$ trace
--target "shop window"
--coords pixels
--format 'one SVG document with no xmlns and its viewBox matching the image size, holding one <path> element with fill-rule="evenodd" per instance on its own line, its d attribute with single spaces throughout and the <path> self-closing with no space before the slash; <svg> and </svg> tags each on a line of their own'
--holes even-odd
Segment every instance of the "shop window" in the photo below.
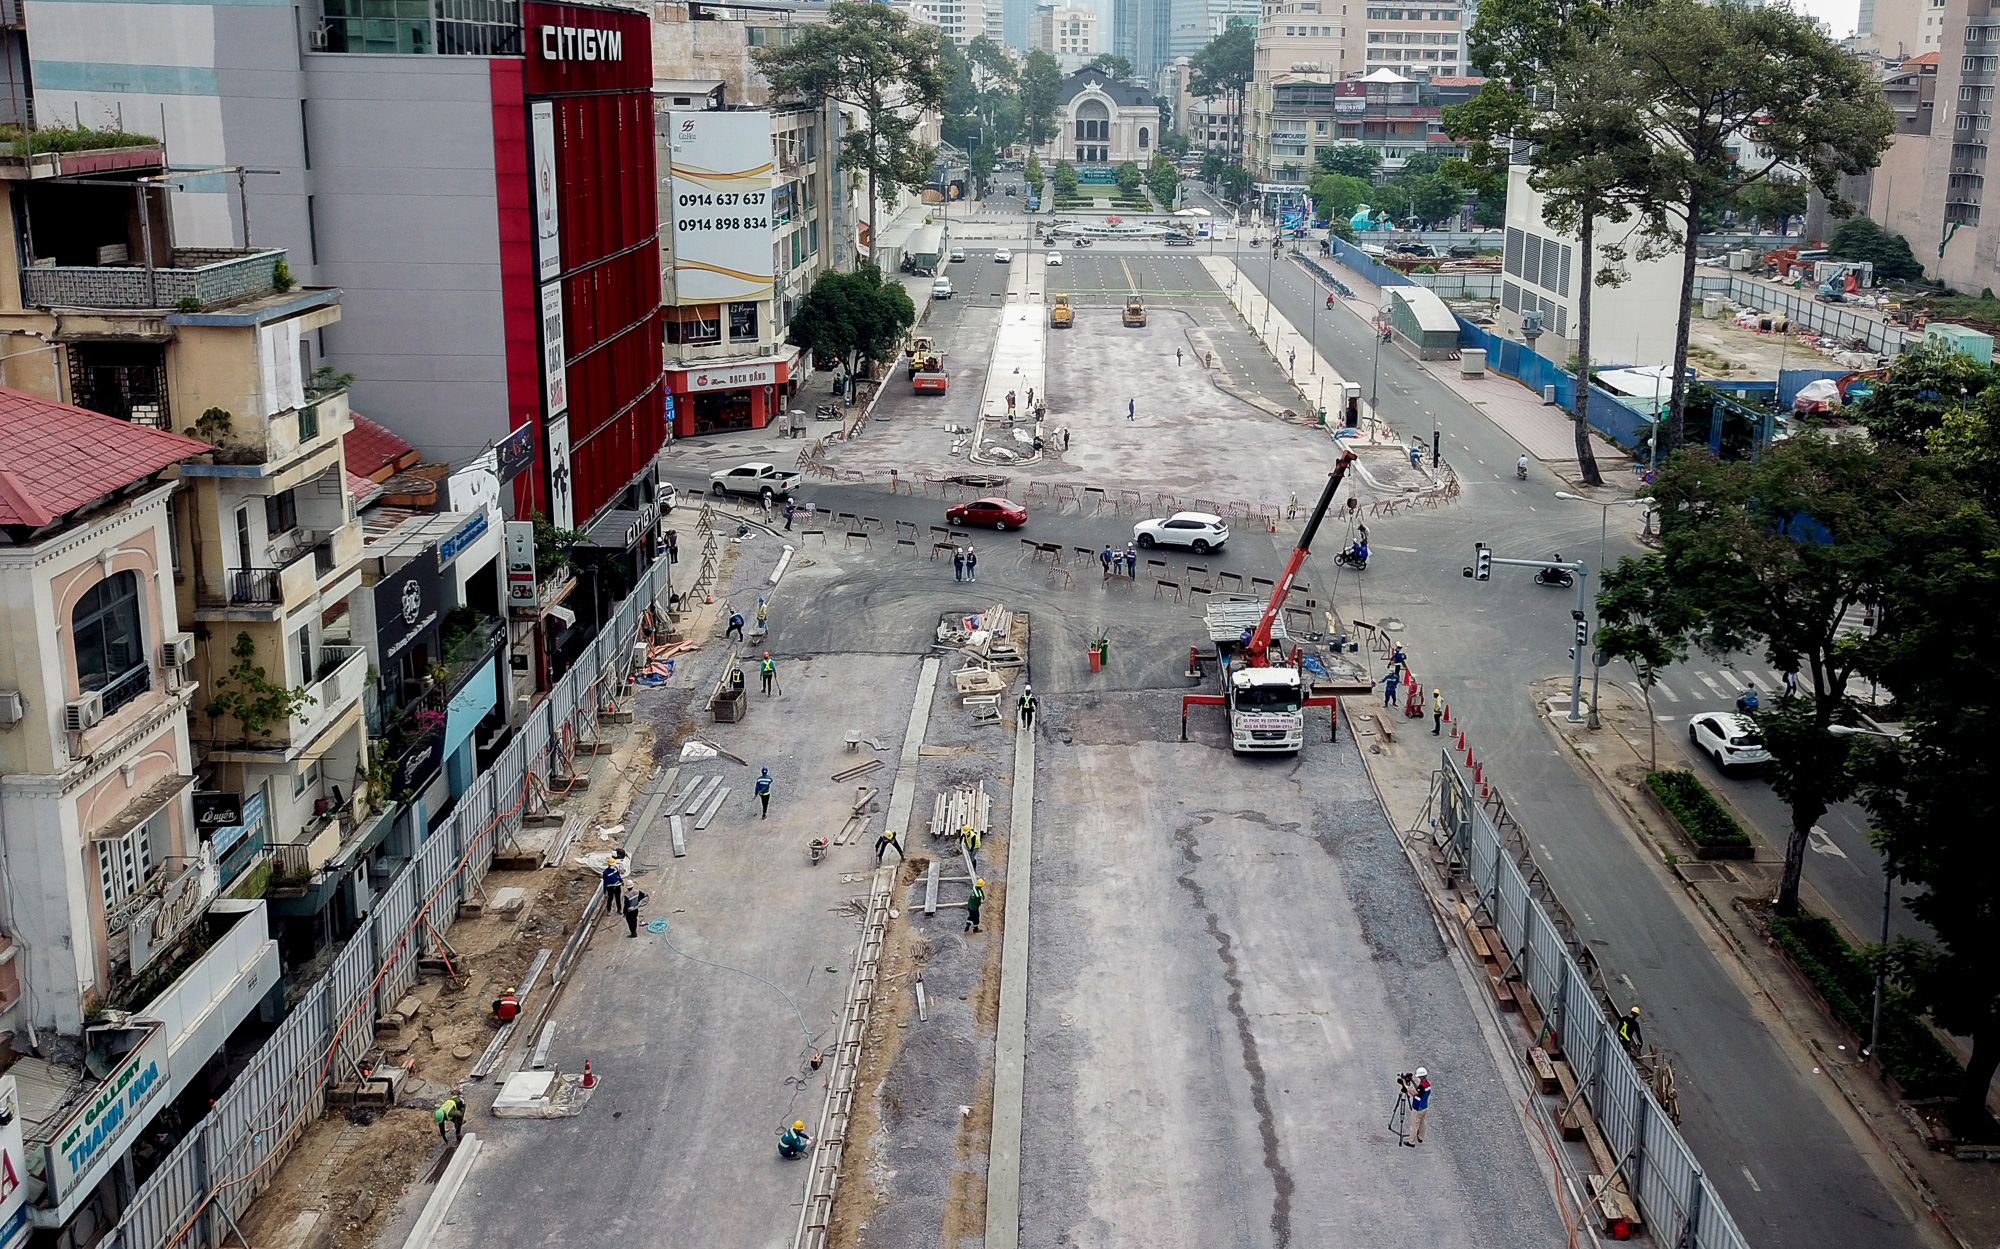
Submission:
<svg viewBox="0 0 2000 1249">
<path fill-rule="evenodd" d="M 729 332 L 731 341 L 756 340 L 758 336 L 758 306 L 756 302 L 734 302 L 729 305 Z"/>
<path fill-rule="evenodd" d="M 101 692 L 106 716 L 113 713 L 150 688 L 150 673 L 142 633 L 138 575 L 132 571 L 114 573 L 84 593 L 73 610 L 71 628 L 80 690 Z"/>
</svg>

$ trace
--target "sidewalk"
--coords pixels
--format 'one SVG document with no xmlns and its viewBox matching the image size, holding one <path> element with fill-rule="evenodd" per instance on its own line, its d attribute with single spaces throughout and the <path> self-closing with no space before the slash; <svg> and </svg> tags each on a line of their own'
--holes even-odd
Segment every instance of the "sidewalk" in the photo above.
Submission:
<svg viewBox="0 0 2000 1249">
<path fill-rule="evenodd" d="M 1697 861 L 1677 833 L 1663 825 L 1639 791 L 1649 764 L 1646 709 L 1618 685 L 1604 683 L 1600 713 L 1606 727 L 1596 733 L 1550 720 L 1554 733 L 1570 742 L 1569 753 L 1612 799 L 1643 841 L 1656 850 L 1735 954 L 1761 996 L 1830 1079 L 1878 1147 L 1942 1229 L 1960 1246 L 1991 1245 L 2000 1222 L 2000 1169 L 1928 1151 L 1917 1133 L 1911 1117 L 1872 1070 L 1858 1060 L 1852 1039 L 1793 972 L 1772 943 L 1761 920 L 1762 906 L 1773 894 L 1783 862 L 1783 847 L 1768 843 L 1752 821 L 1738 817 L 1757 845 L 1754 861 Z M 1660 767 L 1690 767 L 1683 736 L 1662 728 L 1658 743 Z M 1806 910 L 1831 917 L 1833 910 L 1815 893 L 1809 869 L 1801 889 Z M 1711 790 L 1727 806 L 1727 793 Z"/>
<path fill-rule="evenodd" d="M 1529 455 L 1574 481 L 1576 454 L 1572 416 L 1557 406 L 1544 404 L 1538 393 L 1507 376 L 1489 371 L 1479 379 L 1461 378 L 1455 361 L 1424 361 L 1411 359 L 1518 442 Z M 1606 487 L 1634 493 L 1641 484 L 1630 454 L 1593 431 L 1594 450 Z M 1343 280 L 1354 292 L 1354 299 L 1337 299 L 1337 304 L 1372 325 L 1383 301 L 1381 288 L 1328 256 L 1324 266 L 1347 273 Z"/>
</svg>

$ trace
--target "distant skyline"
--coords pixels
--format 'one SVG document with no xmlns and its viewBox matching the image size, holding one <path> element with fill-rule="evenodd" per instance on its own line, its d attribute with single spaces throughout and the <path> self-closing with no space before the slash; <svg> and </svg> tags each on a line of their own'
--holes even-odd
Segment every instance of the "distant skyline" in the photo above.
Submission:
<svg viewBox="0 0 2000 1249">
<path fill-rule="evenodd" d="M 1854 33 L 1857 21 L 1859 8 L 1858 0 L 1793 0 L 1797 8 L 1808 15 L 1826 22 L 1834 39 L 1844 39 Z"/>
</svg>

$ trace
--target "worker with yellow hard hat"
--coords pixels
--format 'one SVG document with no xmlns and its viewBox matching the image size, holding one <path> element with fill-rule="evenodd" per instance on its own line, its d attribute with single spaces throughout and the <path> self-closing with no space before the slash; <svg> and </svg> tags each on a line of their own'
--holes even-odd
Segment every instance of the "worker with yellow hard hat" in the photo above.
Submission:
<svg viewBox="0 0 2000 1249">
<path fill-rule="evenodd" d="M 810 1136 L 805 1130 L 804 1120 L 796 1120 L 790 1127 L 782 1132 L 778 1147 L 781 1157 L 795 1159 L 804 1156 L 811 1146 L 812 1141 Z"/>
</svg>

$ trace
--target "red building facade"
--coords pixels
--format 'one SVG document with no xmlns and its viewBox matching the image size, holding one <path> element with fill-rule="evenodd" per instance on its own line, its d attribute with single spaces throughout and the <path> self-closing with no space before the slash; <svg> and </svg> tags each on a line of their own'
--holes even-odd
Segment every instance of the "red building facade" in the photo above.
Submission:
<svg viewBox="0 0 2000 1249">
<path fill-rule="evenodd" d="M 580 528 L 615 503 L 647 466 L 665 439 L 659 232 L 649 16 L 633 9 L 531 1 L 524 5 L 524 58 L 492 61 L 492 97 L 510 424 L 537 428 L 538 471 L 515 478 L 517 514 L 540 511 L 565 528 Z"/>
</svg>

